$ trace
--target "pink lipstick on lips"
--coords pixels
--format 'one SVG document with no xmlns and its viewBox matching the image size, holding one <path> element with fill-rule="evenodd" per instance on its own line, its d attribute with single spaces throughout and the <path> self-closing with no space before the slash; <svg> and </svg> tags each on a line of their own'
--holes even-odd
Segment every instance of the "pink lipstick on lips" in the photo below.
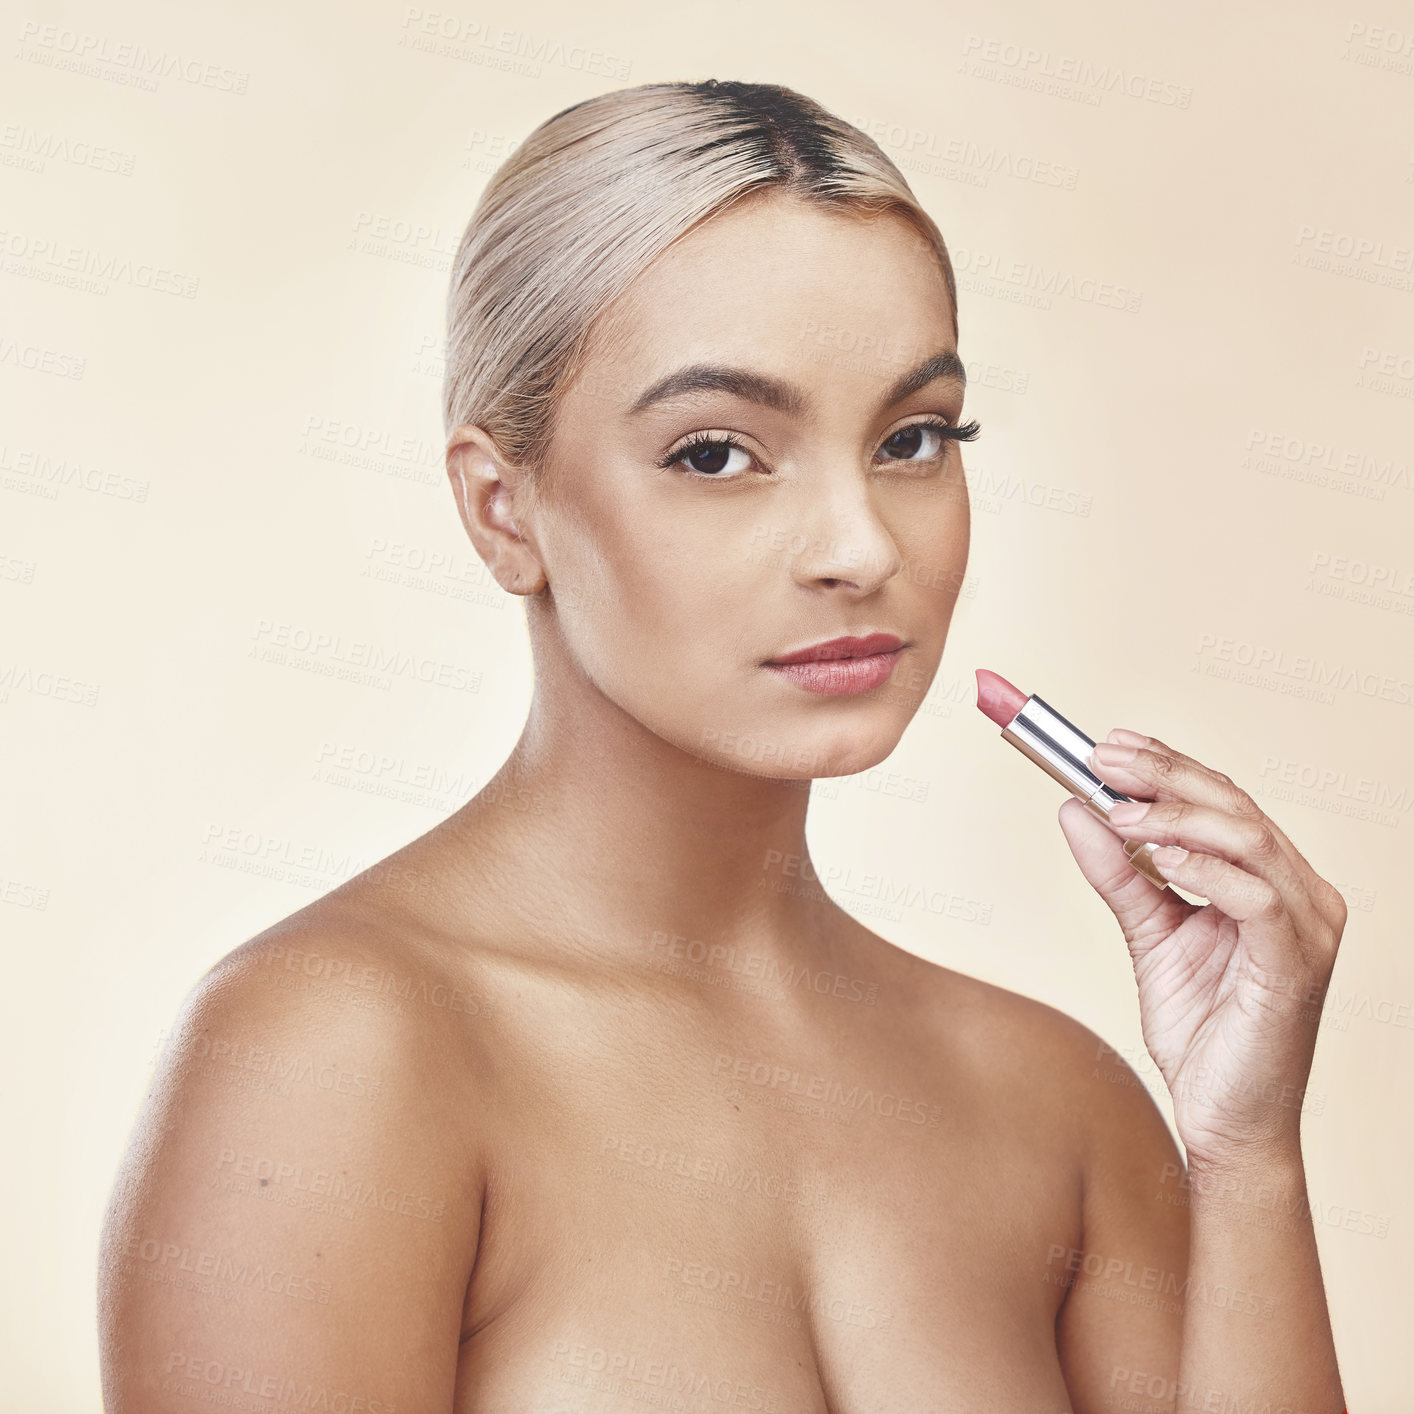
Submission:
<svg viewBox="0 0 1414 1414">
<path fill-rule="evenodd" d="M 860 637 L 840 637 L 769 660 L 764 665 L 807 691 L 821 695 L 841 695 L 861 693 L 880 686 L 892 674 L 898 655 L 907 645 L 894 634 L 875 633 Z"/>
<path fill-rule="evenodd" d="M 976 672 L 979 709 L 1002 728 L 1001 736 L 1025 754 L 1085 804 L 1103 822 L 1114 805 L 1133 799 L 1104 784 L 1086 764 L 1095 742 L 1037 696 L 1028 696 L 999 675 L 979 668 Z M 1159 888 L 1168 888 L 1168 883 L 1153 865 L 1152 854 L 1161 845 L 1126 839 L 1122 845 L 1134 868 Z"/>
</svg>

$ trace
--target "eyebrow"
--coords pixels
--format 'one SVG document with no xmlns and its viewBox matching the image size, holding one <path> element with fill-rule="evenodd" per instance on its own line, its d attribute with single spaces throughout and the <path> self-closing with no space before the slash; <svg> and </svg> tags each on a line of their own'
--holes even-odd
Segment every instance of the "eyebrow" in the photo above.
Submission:
<svg viewBox="0 0 1414 1414">
<path fill-rule="evenodd" d="M 657 403 L 687 394 L 702 392 L 723 392 L 790 415 L 800 415 L 808 409 L 811 400 L 796 385 L 752 370 L 724 365 L 696 364 L 681 369 L 659 380 L 640 395 L 629 410 L 630 415 L 637 415 Z M 956 351 L 945 351 L 931 357 L 896 381 L 882 400 L 881 407 L 891 406 L 935 381 L 947 379 L 966 387 L 965 366 Z"/>
</svg>

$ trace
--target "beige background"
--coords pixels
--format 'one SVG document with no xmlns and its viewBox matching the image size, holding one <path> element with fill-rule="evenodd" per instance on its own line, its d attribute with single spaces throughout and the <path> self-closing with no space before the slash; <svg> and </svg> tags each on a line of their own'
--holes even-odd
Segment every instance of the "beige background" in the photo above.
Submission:
<svg viewBox="0 0 1414 1414">
<path fill-rule="evenodd" d="M 941 225 L 962 276 L 961 334 L 983 438 L 966 452 L 975 502 L 973 561 L 938 684 L 892 759 L 879 771 L 819 789 L 811 845 L 839 900 L 904 947 L 1063 1007 L 1117 1046 L 1161 1090 L 1141 1047 L 1131 974 L 1113 920 L 1074 868 L 1054 818 L 1059 791 L 1012 752 L 972 707 L 971 669 L 989 664 L 1098 735 L 1120 724 L 1161 735 L 1249 787 L 1353 904 L 1307 1102 L 1307 1152 L 1322 1255 L 1351 1408 L 1363 1414 L 1409 1408 L 1407 1289 L 1414 1244 L 1409 1107 L 1414 991 L 1406 898 L 1414 779 L 1414 496 L 1410 466 L 1414 383 L 1414 19 L 1394 3 L 1211 6 L 895 4 L 724 5 L 685 14 L 660 3 L 521 3 L 438 11 L 466 37 L 442 54 L 398 3 L 69 5 L 34 1 L 5 20 L 0 136 L 4 279 L 0 335 L 0 693 L 7 813 L 0 910 L 5 939 L 6 1279 L 0 1301 L 1 1404 L 33 1414 L 98 1407 L 93 1288 L 97 1232 L 109 1186 L 164 1031 L 193 980 L 224 952 L 434 823 L 495 771 L 528 705 L 528 653 L 519 607 L 480 575 L 440 476 L 439 351 L 447 260 L 489 170 L 530 127 L 573 101 L 631 82 L 711 76 L 787 82 L 875 131 Z M 414 653 L 475 690 L 394 677 L 369 686 L 334 675 L 367 643 Z M 338 645 L 273 659 L 261 650 L 321 634 Z"/>
</svg>

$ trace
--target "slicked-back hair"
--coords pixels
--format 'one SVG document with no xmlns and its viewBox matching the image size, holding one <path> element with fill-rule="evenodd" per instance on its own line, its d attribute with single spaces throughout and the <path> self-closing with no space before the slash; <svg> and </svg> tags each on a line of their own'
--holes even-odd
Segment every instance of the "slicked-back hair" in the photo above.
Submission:
<svg viewBox="0 0 1414 1414">
<path fill-rule="evenodd" d="M 542 466 L 552 438 L 556 395 L 573 379 L 594 322 L 660 254 L 693 228 L 749 194 L 772 187 L 809 202 L 870 215 L 895 211 L 913 223 L 938 258 L 951 301 L 956 338 L 956 281 L 943 238 L 892 162 L 869 136 L 798 92 L 776 85 L 710 80 L 642 85 L 600 95 L 567 108 L 538 126 L 492 176 L 464 232 L 453 265 L 447 303 L 447 351 L 443 409 L 446 434 L 465 422 L 486 429 L 509 462 L 532 474 Z"/>
</svg>

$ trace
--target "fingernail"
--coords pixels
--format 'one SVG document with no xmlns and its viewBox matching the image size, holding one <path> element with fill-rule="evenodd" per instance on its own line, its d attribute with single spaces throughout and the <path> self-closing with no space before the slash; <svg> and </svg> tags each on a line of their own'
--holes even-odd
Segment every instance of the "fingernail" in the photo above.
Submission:
<svg viewBox="0 0 1414 1414">
<path fill-rule="evenodd" d="M 1154 851 L 1151 857 L 1154 864 L 1161 872 L 1167 873 L 1178 868 L 1188 856 L 1188 850 L 1175 846 L 1165 846 Z"/>
<path fill-rule="evenodd" d="M 1116 728 L 1109 733 L 1109 740 L 1128 745 L 1141 746 L 1146 744 L 1150 738 L 1128 729 Z"/>
<path fill-rule="evenodd" d="M 1109 811 L 1108 818 L 1113 824 L 1126 825 L 1135 823 L 1143 819 L 1149 809 L 1150 802 L 1141 802 L 1130 801 L 1117 804 Z"/>
<path fill-rule="evenodd" d="M 1094 761 L 1104 765 L 1123 765 L 1132 762 L 1136 754 L 1136 747 L 1129 745 L 1112 744 L 1107 742 L 1096 745 L 1091 754 Z"/>
</svg>

